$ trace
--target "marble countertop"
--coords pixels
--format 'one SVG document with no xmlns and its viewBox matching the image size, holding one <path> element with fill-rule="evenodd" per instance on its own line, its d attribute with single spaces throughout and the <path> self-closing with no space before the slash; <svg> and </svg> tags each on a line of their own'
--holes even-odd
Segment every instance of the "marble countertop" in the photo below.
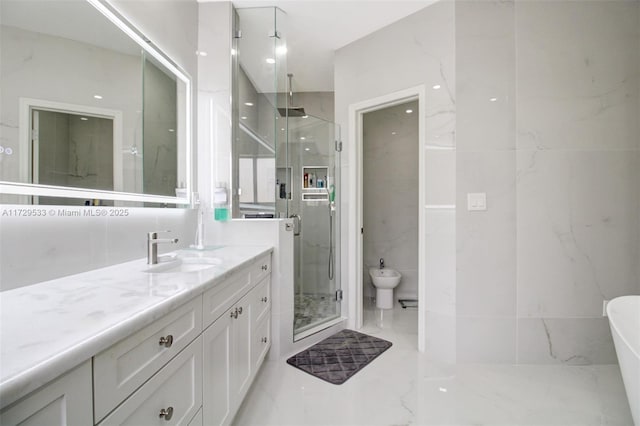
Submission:
<svg viewBox="0 0 640 426">
<path fill-rule="evenodd" d="M 182 250 L 175 252 L 185 256 L 208 256 L 220 259 L 222 264 L 201 271 L 180 273 L 149 273 L 145 258 L 11 290 L 0 293 L 0 409 L 43 385 L 120 340 L 142 328 L 218 284 L 232 273 L 271 251 L 270 247 L 225 247 L 202 251 Z"/>
</svg>

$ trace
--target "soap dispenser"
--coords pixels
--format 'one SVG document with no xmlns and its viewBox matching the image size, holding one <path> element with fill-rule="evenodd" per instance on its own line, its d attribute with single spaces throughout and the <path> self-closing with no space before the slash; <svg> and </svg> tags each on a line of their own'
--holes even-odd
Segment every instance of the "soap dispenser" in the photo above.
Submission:
<svg viewBox="0 0 640 426">
<path fill-rule="evenodd" d="M 218 221 L 227 221 L 229 218 L 229 213 L 228 202 L 227 189 L 226 184 L 222 182 L 218 182 L 215 187 L 213 200 L 214 202 L 214 219 Z"/>
</svg>

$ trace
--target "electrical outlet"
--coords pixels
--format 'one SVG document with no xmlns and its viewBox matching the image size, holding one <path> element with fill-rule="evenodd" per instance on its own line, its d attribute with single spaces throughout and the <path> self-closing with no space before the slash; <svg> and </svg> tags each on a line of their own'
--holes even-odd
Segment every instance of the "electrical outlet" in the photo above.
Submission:
<svg viewBox="0 0 640 426">
<path fill-rule="evenodd" d="M 607 317 L 606 307 L 609 302 L 609 300 L 605 299 L 603 301 L 602 315 L 603 317 Z"/>
</svg>

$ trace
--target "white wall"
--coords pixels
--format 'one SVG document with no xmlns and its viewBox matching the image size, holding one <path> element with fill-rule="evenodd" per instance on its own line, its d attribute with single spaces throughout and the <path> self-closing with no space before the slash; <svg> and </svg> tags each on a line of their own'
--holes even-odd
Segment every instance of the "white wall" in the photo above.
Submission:
<svg viewBox="0 0 640 426">
<path fill-rule="evenodd" d="M 459 362 L 540 363 L 586 364 L 616 362 L 607 319 L 602 317 L 602 300 L 639 292 L 638 198 L 640 134 L 639 130 L 640 4 L 634 1 L 554 2 L 460 2 L 456 4 L 458 187 L 458 203 L 463 206 L 468 192 L 487 192 L 489 209 L 485 212 L 458 211 L 457 349 Z"/>
<path fill-rule="evenodd" d="M 349 215 L 355 208 L 353 196 L 355 187 L 352 172 L 356 166 L 356 159 L 349 156 L 350 146 L 356 142 L 349 139 L 348 110 L 350 105 L 423 84 L 426 88 L 425 109 L 419 112 L 426 118 L 425 144 L 418 149 L 425 157 L 427 174 L 422 186 L 426 201 L 426 234 L 427 240 L 425 259 L 419 259 L 427 274 L 427 307 L 426 336 L 427 354 L 435 359 L 451 361 L 455 355 L 455 348 L 452 343 L 455 330 L 455 209 L 451 207 L 455 204 L 455 63 L 454 16 L 455 6 L 454 2 L 439 2 L 338 50 L 335 57 L 335 78 L 336 122 L 341 125 L 343 143 L 340 197 L 343 214 L 342 221 L 342 282 L 355 286 L 354 269 L 362 266 L 355 265 L 349 250 L 359 232 Z M 442 85 L 439 90 L 432 90 L 433 85 Z M 442 210 L 435 207 L 450 206 Z M 440 167 L 432 167 L 435 161 Z"/>
<path fill-rule="evenodd" d="M 363 237 L 363 264 L 364 296 L 375 297 L 375 292 L 369 273 L 369 268 L 379 268 L 379 258 L 384 258 L 385 266 L 399 271 L 403 275 L 400 284 L 394 291 L 394 299 L 418 299 L 418 202 L 419 162 L 416 154 L 418 150 L 418 102 L 414 101 L 366 113 L 363 117 L 363 223 L 365 231 Z M 406 109 L 411 109 L 413 113 L 406 113 Z"/>
<path fill-rule="evenodd" d="M 198 191 L 204 206 L 211 209 L 216 181 L 230 184 L 231 170 L 231 57 L 232 6 L 230 2 L 198 3 L 198 40 L 197 49 L 206 52 L 208 56 L 198 56 L 198 78 L 197 107 L 198 123 L 197 133 L 198 149 L 197 159 L 198 165 Z"/>
<path fill-rule="evenodd" d="M 639 131 L 640 5 L 637 1 L 593 2 L 439 2 L 336 52 L 336 118 L 346 131 L 348 105 L 419 84 L 427 85 L 427 102 L 450 92 L 450 98 L 423 112 L 427 118 L 427 145 L 455 146 L 457 151 L 427 150 L 427 205 L 457 204 L 457 211 L 427 209 L 427 258 L 422 261 L 427 270 L 427 353 L 439 359 L 456 359 L 460 362 L 585 364 L 616 362 L 608 326 L 601 313 L 603 299 L 640 292 L 638 262 L 640 255 Z M 485 191 L 489 210 L 469 213 L 466 208 L 466 194 Z M 354 159 L 344 155 L 344 177 L 354 166 Z M 434 118 L 446 118 L 447 126 L 434 130 Z M 352 227 L 345 235 L 344 250 L 357 231 Z M 347 192 L 344 211 L 355 208 Z M 345 178 L 342 195 L 354 187 Z M 432 84 L 443 84 L 439 92 L 431 91 Z M 455 199 L 447 198 L 455 181 Z M 457 277 L 450 271 L 457 263 Z"/>
<path fill-rule="evenodd" d="M 128 209 L 128 216 L 69 217 L 57 215 L 42 217 L 13 216 L 4 212 L 26 207 L 2 205 L 0 213 L 0 289 L 3 290 L 92 269 L 146 256 L 146 232 L 170 229 L 183 245 L 193 242 L 195 230 L 195 215 L 187 209 Z M 197 75 L 197 61 L 194 53 L 197 49 L 197 4 L 194 0 L 153 2 L 128 0 L 113 2 L 117 7 L 163 50 L 196 79 Z"/>
</svg>

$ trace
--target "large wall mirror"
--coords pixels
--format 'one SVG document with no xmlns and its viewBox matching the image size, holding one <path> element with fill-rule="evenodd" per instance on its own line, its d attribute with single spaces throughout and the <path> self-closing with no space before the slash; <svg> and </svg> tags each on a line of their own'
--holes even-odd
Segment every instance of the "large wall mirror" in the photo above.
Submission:
<svg viewBox="0 0 640 426">
<path fill-rule="evenodd" d="M 0 202 L 26 204 L 115 205 L 144 205 L 148 206 L 186 204 L 192 191 L 191 152 L 191 81 L 187 74 L 104 0 L 48 1 L 1 0 L 0 5 L 1 30 L 0 42 Z"/>
</svg>

